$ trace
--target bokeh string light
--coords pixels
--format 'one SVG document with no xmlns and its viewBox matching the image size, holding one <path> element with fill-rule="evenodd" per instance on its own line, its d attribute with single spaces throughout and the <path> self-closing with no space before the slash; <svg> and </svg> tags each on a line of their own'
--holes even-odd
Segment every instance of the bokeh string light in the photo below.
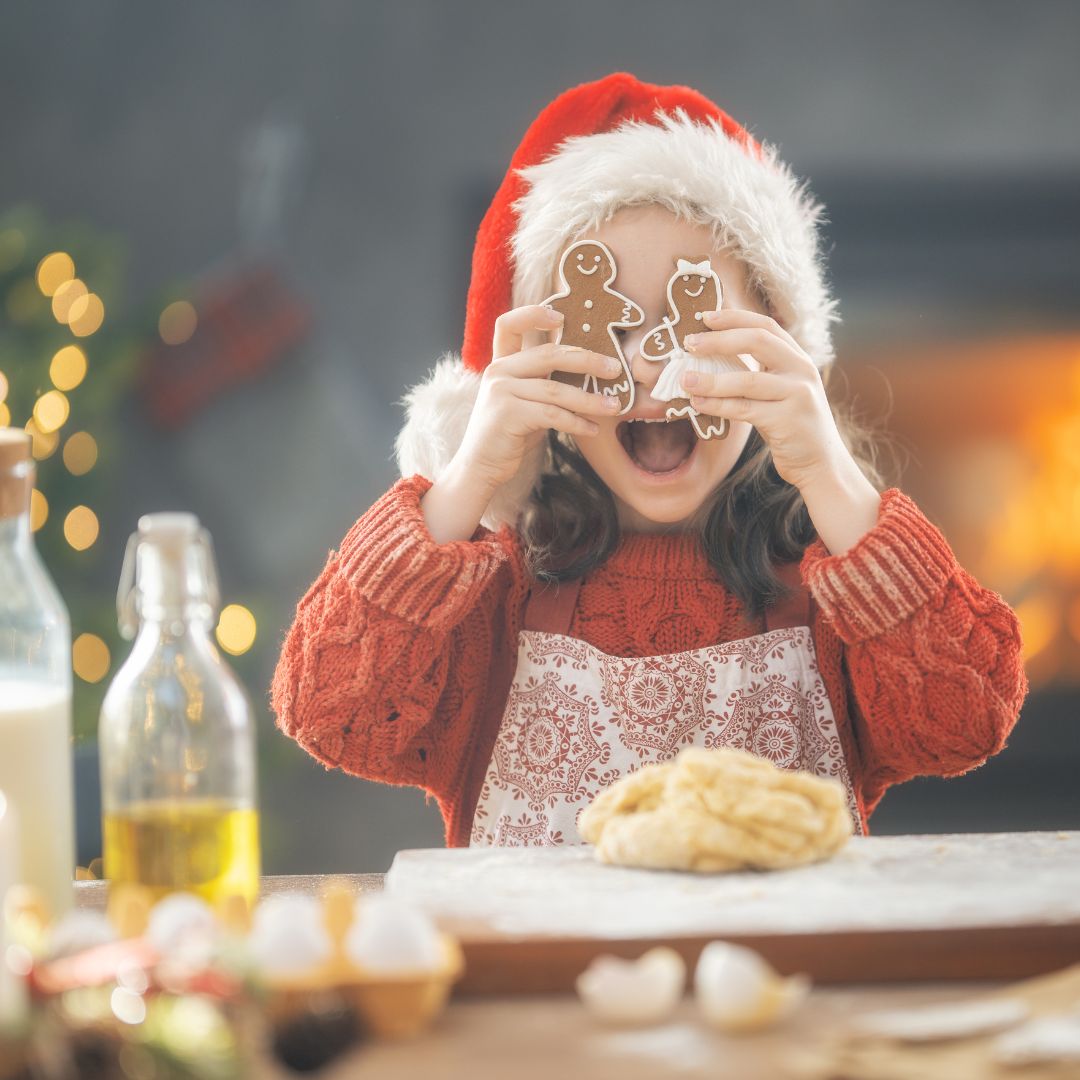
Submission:
<svg viewBox="0 0 1080 1080">
<path fill-rule="evenodd" d="M 98 452 L 96 440 L 88 432 L 76 432 L 69 437 L 64 446 L 63 455 L 64 465 L 73 476 L 82 476 L 89 472 L 97 462 Z"/>
<path fill-rule="evenodd" d="M 73 508 L 67 515 L 64 521 L 63 530 L 65 538 L 71 547 L 78 551 L 84 551 L 91 547 L 97 540 L 99 533 L 99 522 L 95 513 L 88 506 L 80 505 Z"/>
<path fill-rule="evenodd" d="M 247 652 L 254 643 L 257 631 L 256 621 L 250 610 L 239 604 L 231 604 L 222 609 L 215 632 L 218 642 L 222 649 L 231 655 L 238 656 Z"/>
<path fill-rule="evenodd" d="M 88 291 L 84 282 L 77 278 L 73 278 L 59 286 L 52 297 L 52 311 L 55 319 L 59 322 L 64 324 L 68 323 L 73 308 L 76 303 L 86 297 Z"/>
<path fill-rule="evenodd" d="M 70 403 L 64 394 L 58 390 L 50 390 L 39 397 L 35 403 L 33 410 L 33 419 L 39 431 L 47 435 L 55 432 L 65 424 L 70 414 Z"/>
<path fill-rule="evenodd" d="M 111 663 L 110 649 L 102 638 L 92 633 L 82 633 L 73 641 L 72 652 L 73 669 L 76 675 L 85 682 L 92 684 L 98 683 L 108 674 Z"/>
<path fill-rule="evenodd" d="M 159 333 L 163 342 L 170 345 L 182 344 L 191 338 L 197 326 L 197 314 L 193 305 L 185 299 L 171 303 L 164 308 L 159 318 Z"/>
<path fill-rule="evenodd" d="M 55 432 L 43 432 L 32 417 L 25 425 L 25 429 L 32 439 L 32 455 L 36 461 L 44 461 L 51 457 L 56 450 L 59 443 L 59 435 Z"/>
<path fill-rule="evenodd" d="M 61 348 L 56 352 L 50 364 L 50 377 L 57 390 L 68 392 L 78 387 L 83 381 L 87 372 L 87 360 L 85 352 L 77 345 L 69 345 Z"/>
<path fill-rule="evenodd" d="M 74 262 L 70 255 L 65 252 L 57 251 L 44 256 L 38 263 L 36 274 L 37 285 L 43 295 L 50 297 L 54 296 L 60 287 L 73 279 L 75 272 Z"/>
<path fill-rule="evenodd" d="M 48 500 L 39 489 L 34 488 L 31 493 L 30 520 L 32 531 L 37 532 L 45 525 L 49 515 L 49 507 Z"/>
</svg>

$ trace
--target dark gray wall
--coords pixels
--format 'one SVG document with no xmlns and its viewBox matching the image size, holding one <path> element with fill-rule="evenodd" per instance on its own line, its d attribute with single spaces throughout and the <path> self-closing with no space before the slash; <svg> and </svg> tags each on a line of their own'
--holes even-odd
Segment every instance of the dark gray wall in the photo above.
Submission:
<svg viewBox="0 0 1080 1080">
<path fill-rule="evenodd" d="M 292 606 L 350 524 L 395 476 L 390 456 L 401 391 L 459 339 L 472 228 L 518 139 L 537 110 L 567 85 L 623 68 L 652 81 L 692 83 L 769 141 L 832 202 L 839 239 L 834 270 L 847 322 L 840 335 L 900 333 L 911 314 L 973 317 L 964 269 L 986 245 L 961 238 L 943 263 L 922 214 L 894 234 L 908 261 L 883 256 L 875 224 L 909 191 L 948 192 L 959 213 L 996 181 L 984 214 L 1009 227 L 1018 251 L 995 270 L 1008 284 L 1021 256 L 1036 282 L 1031 309 L 1068 322 L 1075 234 L 1062 241 L 1056 211 L 1029 230 L 1024 215 L 1051 188 L 1067 213 L 1080 169 L 1078 128 L 1080 7 L 1066 2 L 779 3 L 507 2 L 253 2 L 152 5 L 113 2 L 8 5 L 0 40 L 0 206 L 30 200 L 58 218 L 86 219 L 125 238 L 130 257 L 128 316 L 166 283 L 230 265 L 253 247 L 269 251 L 314 312 L 314 330 L 300 353 L 265 379 L 211 406 L 180 434 L 163 436 L 132 410 L 133 449 L 121 478 L 128 512 L 103 525 L 118 570 L 122 540 L 141 511 L 182 504 L 198 511 L 215 534 L 225 581 L 269 594 L 253 691 L 261 698 Z M 417 793 L 379 789 L 324 772 L 268 732 L 270 783 L 264 785 L 269 870 L 379 869 L 399 846 L 439 842 L 438 818 Z M 254 239 L 237 209 L 253 188 L 244 153 L 261 126 L 277 119 L 302 138 L 299 167 L 276 214 Z M 409 264 L 407 303 L 398 293 L 401 263 Z"/>
</svg>

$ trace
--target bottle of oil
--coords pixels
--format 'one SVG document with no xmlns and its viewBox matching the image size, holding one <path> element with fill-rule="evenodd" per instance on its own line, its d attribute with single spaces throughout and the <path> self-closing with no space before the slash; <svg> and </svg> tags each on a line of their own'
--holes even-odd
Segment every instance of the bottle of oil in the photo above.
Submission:
<svg viewBox="0 0 1080 1080">
<path fill-rule="evenodd" d="M 114 677 L 103 703 L 99 728 L 105 876 L 113 883 L 138 883 L 157 897 L 176 890 L 193 891 L 213 903 L 235 894 L 253 903 L 258 893 L 259 851 L 253 712 L 246 694 L 212 642 L 211 631 L 219 603 L 215 565 L 208 534 L 192 514 L 164 513 L 143 516 L 128 543 L 117 601 L 121 633 L 135 641 L 130 655 Z"/>
</svg>

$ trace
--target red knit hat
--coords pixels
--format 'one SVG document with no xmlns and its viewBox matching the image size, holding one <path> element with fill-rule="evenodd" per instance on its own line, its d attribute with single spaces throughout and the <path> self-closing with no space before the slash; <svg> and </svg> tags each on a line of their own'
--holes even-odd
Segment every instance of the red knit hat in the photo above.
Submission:
<svg viewBox="0 0 1080 1080">
<path fill-rule="evenodd" d="M 639 81 L 632 75 L 620 72 L 567 90 L 542 110 L 525 134 L 511 160 L 508 170 L 479 228 L 472 258 L 472 274 L 468 295 L 462 357 L 466 366 L 479 373 L 490 362 L 495 320 L 511 308 L 512 279 L 511 243 L 518 226 L 517 202 L 526 191 L 526 182 L 518 171 L 546 160 L 567 138 L 608 132 L 626 121 L 653 122 L 658 111 L 671 114 L 680 109 L 692 120 L 718 122 L 725 133 L 759 157 L 760 148 L 743 127 L 702 94 L 686 86 L 662 86 Z"/>
<path fill-rule="evenodd" d="M 395 444 L 402 475 L 420 474 L 436 480 L 460 446 L 479 388 L 481 374 L 490 361 L 495 319 L 510 309 L 543 301 L 552 291 L 552 271 L 567 243 L 596 229 L 623 206 L 654 204 L 712 231 L 715 249 L 733 253 L 747 268 L 748 283 L 766 296 L 777 318 L 820 367 L 832 361 L 830 323 L 836 318 L 818 252 L 817 225 L 822 210 L 770 145 L 758 141 L 715 104 L 689 87 L 649 85 L 624 72 L 567 91 L 542 111 L 526 133 L 478 232 L 473 258 L 462 357 L 447 356 L 406 396 L 407 420 Z M 517 475 L 496 493 L 482 521 L 489 528 L 514 522 L 526 502 L 542 468 L 542 442 L 524 459 Z"/>
</svg>

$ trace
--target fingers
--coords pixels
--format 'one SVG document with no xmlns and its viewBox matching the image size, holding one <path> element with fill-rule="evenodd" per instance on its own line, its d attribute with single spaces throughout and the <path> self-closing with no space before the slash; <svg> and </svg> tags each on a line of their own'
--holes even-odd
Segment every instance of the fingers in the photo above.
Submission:
<svg viewBox="0 0 1080 1080">
<path fill-rule="evenodd" d="M 774 401 L 783 399 L 791 394 L 791 379 L 774 373 L 758 371 L 722 372 L 697 372 L 689 371 L 683 376 L 681 382 L 683 389 L 700 397 L 739 397 L 760 400 Z"/>
<path fill-rule="evenodd" d="M 777 328 L 762 325 L 752 326 L 740 325 L 687 336 L 684 345 L 692 355 L 720 354 L 725 355 L 751 354 L 761 366 L 774 371 L 805 374 L 818 371 L 811 358 L 771 320 L 764 316 L 755 316 L 760 320 L 766 320 Z M 748 313 L 738 312 L 740 318 Z"/>
<path fill-rule="evenodd" d="M 748 422 L 760 427 L 763 418 L 772 415 L 769 411 L 778 408 L 775 403 L 739 397 L 706 397 L 691 395 L 689 399 L 691 405 L 699 414 Z"/>
<path fill-rule="evenodd" d="M 563 317 L 560 313 L 542 305 L 532 305 L 514 309 L 501 315 L 496 319 L 493 341 L 493 359 L 515 354 L 522 350 L 524 343 L 524 336 L 530 331 L 538 330 L 548 332 L 556 331 L 563 324 Z"/>
<path fill-rule="evenodd" d="M 555 371 L 593 375 L 599 378 L 613 378 L 624 370 L 618 360 L 574 346 L 546 343 L 493 361 L 491 367 L 493 377 L 508 376 L 515 378 L 545 378 Z"/>
<path fill-rule="evenodd" d="M 512 385 L 512 393 L 523 400 L 553 404 L 565 410 L 590 416 L 615 416 L 622 406 L 618 396 L 595 393 L 553 379 L 517 379 Z"/>
<path fill-rule="evenodd" d="M 757 312 L 733 308 L 726 308 L 713 312 L 708 312 L 703 315 L 703 322 L 709 329 L 720 330 L 741 327 L 753 327 L 767 330 L 786 340 L 792 347 L 799 348 L 798 343 L 774 318 Z"/>
<path fill-rule="evenodd" d="M 553 403 L 546 403 L 530 400 L 523 400 L 521 404 L 526 421 L 532 430 L 552 429 L 576 436 L 591 436 L 599 433 L 599 425 L 594 421 Z"/>
</svg>

